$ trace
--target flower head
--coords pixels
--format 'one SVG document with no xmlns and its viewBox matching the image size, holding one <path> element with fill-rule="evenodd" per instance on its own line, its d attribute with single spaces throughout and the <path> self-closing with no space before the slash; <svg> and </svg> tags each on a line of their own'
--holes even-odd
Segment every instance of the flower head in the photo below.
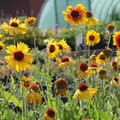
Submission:
<svg viewBox="0 0 120 120">
<path fill-rule="evenodd" d="M 90 64 L 96 64 L 96 54 L 95 56 L 94 54 L 90 56 Z"/>
<path fill-rule="evenodd" d="M 41 93 L 35 92 L 33 89 L 31 92 L 27 94 L 26 99 L 26 101 L 33 104 L 38 105 L 42 103 L 42 98 L 40 94 Z"/>
<path fill-rule="evenodd" d="M 107 61 L 106 57 L 102 51 L 96 58 L 96 62 L 99 64 L 104 64 L 105 65 Z"/>
<path fill-rule="evenodd" d="M 120 86 L 120 82 L 119 77 L 113 77 L 113 80 L 111 81 L 111 85 L 115 87 L 119 87 Z"/>
<path fill-rule="evenodd" d="M 99 33 L 94 30 L 89 30 L 86 35 L 86 44 L 89 46 L 93 46 L 98 43 L 100 42 L 100 37 Z"/>
<path fill-rule="evenodd" d="M 87 63 L 83 62 L 81 63 L 80 64 L 78 68 L 77 72 L 80 78 L 86 78 L 91 76 L 92 74 L 92 69 L 91 71 L 90 67 L 88 67 Z"/>
<path fill-rule="evenodd" d="M 58 47 L 59 47 L 59 51 L 62 52 L 69 53 L 70 51 L 70 46 L 68 46 L 65 40 L 61 40 L 61 41 L 57 43 Z"/>
<path fill-rule="evenodd" d="M 0 50 L 1 52 L 4 48 L 5 44 L 2 42 L 0 42 Z"/>
<path fill-rule="evenodd" d="M 28 52 L 30 48 L 25 44 L 21 42 L 16 44 L 18 45 L 16 46 L 12 45 L 8 46 L 6 52 L 11 55 L 6 56 L 5 59 L 8 65 L 8 67 L 16 69 L 18 71 L 23 71 L 27 69 L 30 65 L 32 63 L 33 59 L 32 55 L 28 53 Z"/>
<path fill-rule="evenodd" d="M 65 11 L 63 11 L 63 13 L 65 16 L 64 15 L 65 21 L 66 21 L 70 24 L 72 25 L 76 25 L 75 26 L 84 22 L 86 15 L 86 11 L 85 7 L 81 4 L 78 4 L 74 9 L 73 7 L 69 5 L 67 8 L 67 12 Z"/>
<path fill-rule="evenodd" d="M 115 45 L 119 50 L 120 48 L 120 32 L 118 31 L 119 32 L 115 32 L 113 36 L 113 45 Z"/>
<path fill-rule="evenodd" d="M 88 27 L 89 26 L 96 26 L 98 24 L 99 20 L 96 18 L 94 18 L 91 11 L 87 10 L 86 13 L 86 18 L 84 22 L 84 25 Z"/>
<path fill-rule="evenodd" d="M 55 120 L 55 111 L 52 109 L 47 109 L 44 115 L 43 119 L 46 120 Z"/>
<path fill-rule="evenodd" d="M 67 84 L 66 80 L 62 78 L 58 78 L 55 82 L 56 88 L 56 95 L 59 96 L 64 96 L 65 97 L 66 96 Z"/>
<path fill-rule="evenodd" d="M 105 48 L 103 52 L 106 57 L 109 58 L 112 56 L 113 52 L 111 48 Z"/>
<path fill-rule="evenodd" d="M 25 24 L 32 26 L 34 25 L 37 19 L 34 17 L 29 17 L 27 18 L 26 18 L 24 22 L 25 22 Z"/>
<path fill-rule="evenodd" d="M 106 79 L 107 77 L 107 71 L 105 69 L 101 68 L 99 71 L 99 75 L 100 79 Z"/>
<path fill-rule="evenodd" d="M 57 60 L 59 64 L 58 67 L 61 68 L 65 66 L 75 65 L 74 64 L 76 63 L 69 57 L 65 56 L 61 58 L 58 58 Z"/>
<path fill-rule="evenodd" d="M 21 87 L 29 88 L 31 80 L 31 78 L 24 76 L 21 78 Z"/>
<path fill-rule="evenodd" d="M 59 46 L 58 48 L 57 42 L 55 42 L 52 38 L 48 43 L 47 47 L 47 51 L 49 55 L 50 56 L 48 57 L 53 59 L 57 56 L 60 51 L 59 50 Z"/>
<path fill-rule="evenodd" d="M 75 93 L 73 97 L 75 100 L 78 96 L 80 100 L 88 99 L 93 97 L 96 93 L 97 92 L 97 88 L 90 88 L 84 83 L 83 83 L 79 85 L 78 88 L 78 89 Z"/>
<path fill-rule="evenodd" d="M 116 27 L 112 24 L 108 24 L 107 26 L 107 30 L 110 32 L 113 32 L 115 28 Z"/>
</svg>

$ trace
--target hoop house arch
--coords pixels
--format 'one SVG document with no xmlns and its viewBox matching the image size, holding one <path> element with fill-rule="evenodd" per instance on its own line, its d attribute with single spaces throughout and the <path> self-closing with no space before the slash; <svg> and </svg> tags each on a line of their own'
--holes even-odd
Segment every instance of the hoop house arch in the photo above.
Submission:
<svg viewBox="0 0 120 120">
<path fill-rule="evenodd" d="M 53 29 L 57 24 L 60 27 L 70 27 L 70 25 L 65 22 L 64 17 L 62 13 L 63 10 L 66 10 L 66 7 L 69 5 L 75 6 L 79 3 L 80 3 L 84 4 L 86 8 L 90 10 L 90 0 L 47 0 L 45 1 L 40 13 L 39 14 L 39 20 L 38 25 L 41 30 L 49 29 Z"/>
</svg>

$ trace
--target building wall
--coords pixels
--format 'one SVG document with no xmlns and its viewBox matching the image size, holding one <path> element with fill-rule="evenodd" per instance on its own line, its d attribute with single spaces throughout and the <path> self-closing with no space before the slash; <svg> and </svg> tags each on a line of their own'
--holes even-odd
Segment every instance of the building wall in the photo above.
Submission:
<svg viewBox="0 0 120 120">
<path fill-rule="evenodd" d="M 37 16 L 37 14 L 38 14 L 42 4 L 43 4 L 44 0 L 0 0 L 0 16 L 3 17 L 7 17 L 11 16 L 9 17 L 13 16 L 12 17 L 24 15 L 31 16 L 31 15 L 33 16 Z"/>
</svg>

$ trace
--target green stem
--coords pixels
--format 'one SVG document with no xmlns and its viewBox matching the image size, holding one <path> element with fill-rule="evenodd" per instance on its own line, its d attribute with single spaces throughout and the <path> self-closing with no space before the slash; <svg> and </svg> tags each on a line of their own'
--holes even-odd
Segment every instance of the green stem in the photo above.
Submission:
<svg viewBox="0 0 120 120">
<path fill-rule="evenodd" d="M 109 36 L 108 45 L 107 43 L 107 48 L 109 48 L 110 41 L 111 39 L 111 33 L 108 34 L 110 34 Z"/>
</svg>

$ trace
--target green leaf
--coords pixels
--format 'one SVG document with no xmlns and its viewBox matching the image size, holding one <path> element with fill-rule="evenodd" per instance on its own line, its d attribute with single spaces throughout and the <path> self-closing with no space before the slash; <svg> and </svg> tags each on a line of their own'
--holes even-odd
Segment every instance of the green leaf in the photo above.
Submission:
<svg viewBox="0 0 120 120">
<path fill-rule="evenodd" d="M 5 91 L 1 92 L 3 93 L 4 99 L 8 101 L 9 102 L 13 102 L 15 105 L 20 107 L 21 109 L 22 107 L 22 105 L 19 100 L 12 95 Z"/>
</svg>

